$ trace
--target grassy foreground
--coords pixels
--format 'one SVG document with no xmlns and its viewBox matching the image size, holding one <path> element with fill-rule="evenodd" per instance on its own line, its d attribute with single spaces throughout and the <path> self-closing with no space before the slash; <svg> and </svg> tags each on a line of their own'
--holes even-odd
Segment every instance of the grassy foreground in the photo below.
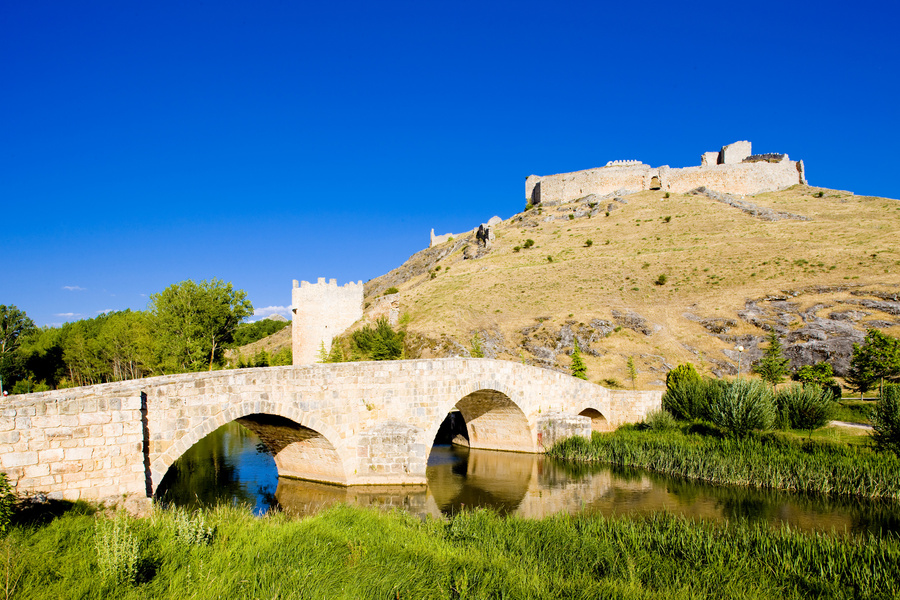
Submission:
<svg viewBox="0 0 900 600">
<path fill-rule="evenodd" d="M 192 515 L 177 511 L 159 511 L 143 521 L 69 513 L 40 526 L 16 526 L 0 544 L 0 595 L 9 598 L 319 598 L 682 598 L 885 598 L 900 595 L 900 541 L 897 537 L 831 536 L 742 524 L 722 525 L 695 523 L 665 514 L 638 520 L 563 515 L 540 521 L 504 518 L 487 511 L 465 512 L 447 522 L 338 505 L 310 519 L 290 520 L 281 515 L 255 519 L 244 509 L 222 508 Z"/>
<path fill-rule="evenodd" d="M 737 485 L 836 496 L 853 496 L 877 499 L 900 500 L 900 457 L 889 453 L 877 453 L 866 447 L 814 441 L 800 441 L 772 434 L 756 435 L 743 439 L 686 433 L 682 430 L 668 431 L 640 430 L 626 427 L 608 435 L 594 433 L 590 441 L 579 437 L 565 439 L 553 447 L 547 454 L 562 459 L 600 462 L 620 466 L 638 467 L 716 484 Z"/>
</svg>

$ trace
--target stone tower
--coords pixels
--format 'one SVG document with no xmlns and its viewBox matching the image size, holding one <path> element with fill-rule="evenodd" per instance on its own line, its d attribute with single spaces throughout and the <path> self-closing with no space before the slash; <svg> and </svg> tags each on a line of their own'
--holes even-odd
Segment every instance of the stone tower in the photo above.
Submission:
<svg viewBox="0 0 900 600">
<path fill-rule="evenodd" d="M 363 285 L 361 281 L 340 286 L 332 278 L 327 284 L 325 278 L 319 278 L 316 284 L 294 280 L 292 292 L 292 342 L 293 364 L 298 365 L 316 363 L 319 359 L 319 352 L 324 342 L 326 352 L 330 351 L 333 338 L 340 334 L 363 316 Z"/>
</svg>

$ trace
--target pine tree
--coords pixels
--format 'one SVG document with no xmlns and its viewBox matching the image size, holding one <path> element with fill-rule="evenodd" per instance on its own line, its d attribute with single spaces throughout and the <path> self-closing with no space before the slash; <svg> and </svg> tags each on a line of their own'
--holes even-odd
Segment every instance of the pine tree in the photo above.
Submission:
<svg viewBox="0 0 900 600">
<path fill-rule="evenodd" d="M 774 387 L 783 381 L 789 372 L 789 359 L 784 356 L 782 344 L 778 338 L 776 331 L 772 328 L 768 339 L 769 345 L 764 352 L 762 358 L 753 365 L 752 370 L 759 375 L 765 381 Z"/>
<path fill-rule="evenodd" d="M 853 387 L 862 394 L 878 384 L 881 389 L 885 380 L 896 381 L 900 375 L 900 340 L 886 335 L 875 329 L 868 329 L 863 346 L 855 344 L 847 378 Z"/>
<path fill-rule="evenodd" d="M 574 347 L 572 355 L 571 372 L 572 376 L 580 379 L 587 380 L 588 378 L 586 372 L 586 366 L 582 358 L 577 338 L 574 343 Z"/>
<path fill-rule="evenodd" d="M 324 344 L 324 340 L 320 342 L 320 348 L 318 352 L 318 363 L 325 363 L 329 362 L 328 358 L 328 352 L 327 352 Z"/>
<path fill-rule="evenodd" d="M 628 371 L 629 378 L 631 379 L 633 389 L 635 389 L 636 383 L 637 371 L 633 359 L 630 355 L 627 360 L 626 366 Z"/>
</svg>

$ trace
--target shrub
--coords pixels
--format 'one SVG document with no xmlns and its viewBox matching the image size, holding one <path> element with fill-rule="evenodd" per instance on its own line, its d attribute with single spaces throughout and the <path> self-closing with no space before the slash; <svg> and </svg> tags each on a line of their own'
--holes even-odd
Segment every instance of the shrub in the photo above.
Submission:
<svg viewBox="0 0 900 600">
<path fill-rule="evenodd" d="M 660 274 L 655 282 L 654 281 L 655 285 L 660 286 L 664 285 L 667 281 L 667 276 L 664 274 Z"/>
<path fill-rule="evenodd" d="M 681 420 L 704 419 L 709 419 L 710 390 L 718 391 L 718 385 L 712 380 L 703 380 L 698 376 L 694 378 L 673 379 L 672 385 L 668 387 L 662 399 L 662 407 L 676 418 Z"/>
<path fill-rule="evenodd" d="M 399 293 L 399 289 L 395 286 L 392 286 L 385 290 L 383 294 L 384 296 Z"/>
<path fill-rule="evenodd" d="M 622 383 L 618 379 L 614 378 L 605 378 L 600 381 L 600 384 L 606 387 L 615 389 L 619 389 L 624 387 Z"/>
<path fill-rule="evenodd" d="M 172 521 L 174 525 L 175 540 L 182 544 L 189 546 L 197 546 L 208 545 L 211 541 L 215 531 L 214 527 L 207 525 L 206 520 L 207 513 L 203 511 L 195 511 L 192 513 L 182 508 L 177 508 L 173 510 Z"/>
<path fill-rule="evenodd" d="M 5 474 L 0 471 L 0 535 L 6 532 L 13 513 L 16 498 L 11 486 Z"/>
<path fill-rule="evenodd" d="M 553 262 L 553 258 L 552 255 L 548 255 L 547 257 L 547 261 L 551 263 Z"/>
<path fill-rule="evenodd" d="M 523 247 L 527 249 L 532 247 L 535 243 L 534 240 L 529 238 L 524 242 Z"/>
<path fill-rule="evenodd" d="M 650 429 L 654 431 L 669 431 L 677 428 L 677 423 L 674 417 L 666 410 L 657 410 L 649 413 L 644 420 L 644 424 Z"/>
<path fill-rule="evenodd" d="M 585 248 L 586 247 L 590 247 L 593 245 L 593 241 L 591 239 L 587 239 L 584 243 Z"/>
<path fill-rule="evenodd" d="M 97 520 L 95 527 L 94 543 L 97 554 L 99 571 L 101 578 L 118 583 L 132 583 L 136 580 L 139 555 L 139 547 L 137 539 L 133 533 L 129 530 L 127 516 L 118 516 L 111 520 Z"/>
<path fill-rule="evenodd" d="M 824 426 L 830 420 L 834 405 L 832 392 L 812 383 L 805 386 L 792 385 L 777 392 L 775 396 L 775 402 L 778 412 L 778 426 L 788 425 L 792 428 L 810 431 Z"/>
<path fill-rule="evenodd" d="M 518 245 L 513 248 L 513 252 L 519 252 L 521 250 L 521 246 L 518 246 Z"/>
<path fill-rule="evenodd" d="M 690 363 L 684 363 L 669 371 L 666 376 L 666 383 L 667 389 L 671 387 L 681 380 L 687 379 L 691 379 L 699 381 L 701 378 L 694 366 Z"/>
<path fill-rule="evenodd" d="M 870 417 L 873 428 L 872 438 L 877 450 L 889 450 L 900 456 L 900 384 L 885 384 L 881 395 Z"/>
<path fill-rule="evenodd" d="M 351 333 L 351 341 L 353 349 L 353 354 L 359 358 L 369 360 L 392 360 L 401 358 L 403 353 L 404 331 L 394 332 L 386 318 L 382 317 L 376 321 L 375 326 L 368 325 Z"/>
<path fill-rule="evenodd" d="M 775 410 L 770 388 L 762 381 L 754 379 L 739 379 L 730 383 L 721 395 L 709 404 L 709 417 L 712 422 L 735 437 L 746 437 L 752 430 L 771 428 L 775 420 Z"/>
</svg>

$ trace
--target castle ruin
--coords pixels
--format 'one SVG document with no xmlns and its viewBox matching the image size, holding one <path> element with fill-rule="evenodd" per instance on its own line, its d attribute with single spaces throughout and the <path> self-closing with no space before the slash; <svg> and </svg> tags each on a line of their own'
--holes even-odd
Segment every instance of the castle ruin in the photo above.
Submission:
<svg viewBox="0 0 900 600">
<path fill-rule="evenodd" d="M 602 196 L 615 193 L 619 195 L 647 190 L 659 190 L 664 192 L 683 193 L 702 186 L 721 192 L 738 195 L 750 195 L 784 189 L 797 184 L 806 184 L 803 162 L 790 160 L 787 154 L 767 154 L 753 155 L 750 141 L 739 141 L 723 147 L 719 152 L 705 152 L 701 158 L 701 165 L 682 168 L 671 168 L 667 165 L 655 168 L 635 160 L 611 161 L 604 167 L 574 172 L 543 176 L 531 175 L 526 178 L 526 200 L 533 205 L 552 205 L 570 202 L 591 194 Z"/>
<path fill-rule="evenodd" d="M 344 331 L 363 316 L 363 303 L 364 287 L 362 281 L 348 283 L 339 287 L 334 278 L 327 283 L 325 278 L 318 278 L 317 284 L 293 280 L 292 299 L 292 349 L 294 365 L 312 364 L 319 360 L 319 353 L 324 344 L 326 353 L 331 350 L 332 340 Z"/>
</svg>

